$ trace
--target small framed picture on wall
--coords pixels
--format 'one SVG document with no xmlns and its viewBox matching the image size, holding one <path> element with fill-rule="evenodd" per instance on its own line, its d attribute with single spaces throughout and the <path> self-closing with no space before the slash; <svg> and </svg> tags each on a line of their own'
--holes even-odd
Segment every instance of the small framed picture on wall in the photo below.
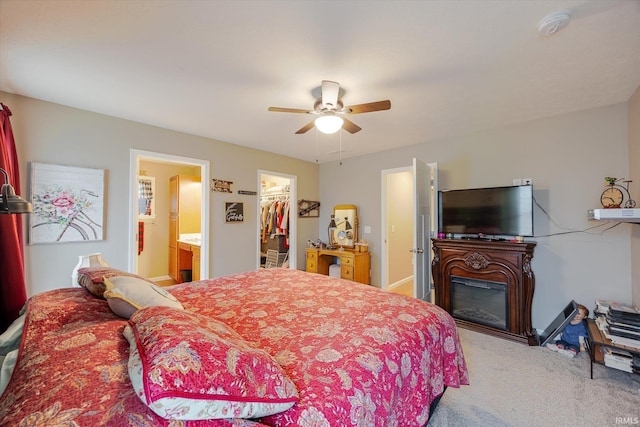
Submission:
<svg viewBox="0 0 640 427">
<path fill-rule="evenodd" d="M 244 218 L 243 209 L 243 202 L 225 202 L 225 222 L 230 223 L 243 222 Z"/>
</svg>

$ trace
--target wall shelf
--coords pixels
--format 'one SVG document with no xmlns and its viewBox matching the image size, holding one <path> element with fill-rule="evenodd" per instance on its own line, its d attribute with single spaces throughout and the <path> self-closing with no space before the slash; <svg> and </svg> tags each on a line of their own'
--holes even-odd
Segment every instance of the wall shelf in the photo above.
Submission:
<svg viewBox="0 0 640 427">
<path fill-rule="evenodd" d="M 588 210 L 588 219 L 593 220 L 616 221 L 621 222 L 640 223 L 640 209 L 636 208 L 609 208 L 605 209 L 596 209 Z"/>
</svg>

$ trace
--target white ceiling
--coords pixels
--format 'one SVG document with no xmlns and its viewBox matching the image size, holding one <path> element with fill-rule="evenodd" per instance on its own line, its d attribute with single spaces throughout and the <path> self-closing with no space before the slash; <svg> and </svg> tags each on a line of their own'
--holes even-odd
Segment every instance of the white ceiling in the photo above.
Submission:
<svg viewBox="0 0 640 427">
<path fill-rule="evenodd" d="M 0 90 L 170 129 L 312 161 L 335 161 L 339 155 L 339 134 L 316 136 L 315 128 L 302 136 L 293 133 L 314 118 L 310 115 L 267 112 L 269 106 L 311 109 L 322 79 L 335 80 L 343 86 L 345 106 L 390 98 L 392 110 L 348 116 L 364 130 L 356 134 L 342 133 L 343 158 L 355 156 L 564 113 L 628 101 L 640 83 L 640 0 L 569 0 L 291 1 L 218 1 L 0 0 Z M 573 16 L 568 26 L 549 38 L 538 35 L 537 23 L 549 13 L 565 9 Z"/>
</svg>

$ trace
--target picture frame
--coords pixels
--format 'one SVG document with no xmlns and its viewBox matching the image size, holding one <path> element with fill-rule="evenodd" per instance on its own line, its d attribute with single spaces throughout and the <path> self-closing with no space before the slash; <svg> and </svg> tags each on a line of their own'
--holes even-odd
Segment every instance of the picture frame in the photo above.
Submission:
<svg viewBox="0 0 640 427">
<path fill-rule="evenodd" d="M 214 179 L 211 180 L 211 190 L 215 192 L 232 193 L 232 188 L 233 182 L 214 178 Z"/>
<path fill-rule="evenodd" d="M 225 202 L 225 223 L 233 223 L 244 222 L 243 202 Z"/>
<path fill-rule="evenodd" d="M 306 218 L 319 217 L 320 201 L 312 201 L 303 199 L 298 202 L 298 216 L 301 218 Z"/>
<path fill-rule="evenodd" d="M 32 162 L 30 172 L 30 192 L 33 211 L 29 218 L 29 244 L 59 243 L 68 242 L 83 242 L 104 240 L 104 182 L 105 170 L 99 169 L 76 167 Z"/>
</svg>

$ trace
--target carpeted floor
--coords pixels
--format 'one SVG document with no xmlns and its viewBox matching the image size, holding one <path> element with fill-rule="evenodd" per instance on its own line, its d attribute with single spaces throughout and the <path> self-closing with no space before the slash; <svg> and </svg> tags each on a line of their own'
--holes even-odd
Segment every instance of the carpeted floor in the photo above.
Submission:
<svg viewBox="0 0 640 427">
<path fill-rule="evenodd" d="M 452 388 L 447 389 L 427 427 L 502 426 L 603 426 L 640 425 L 640 376 L 594 364 L 594 378 L 590 379 L 588 353 L 582 353 L 573 359 L 566 357 L 542 347 L 530 347 L 522 344 L 464 329 L 458 328 L 469 371 L 471 384 L 458 389 Z"/>
</svg>

